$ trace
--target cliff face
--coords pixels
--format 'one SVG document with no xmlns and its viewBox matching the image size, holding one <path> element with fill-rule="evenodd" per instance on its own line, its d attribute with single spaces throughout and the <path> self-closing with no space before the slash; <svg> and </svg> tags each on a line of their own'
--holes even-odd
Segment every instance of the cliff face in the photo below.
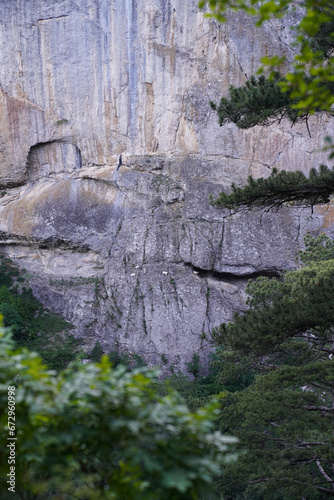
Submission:
<svg viewBox="0 0 334 500">
<path fill-rule="evenodd" d="M 269 23 L 259 31 L 245 16 L 232 14 L 225 26 L 204 18 L 193 0 L 19 0 L 0 2 L 0 188 L 0 230 L 2 251 L 30 271 L 32 289 L 43 302 L 76 324 L 77 334 L 86 338 L 88 345 L 99 339 L 106 350 L 114 347 L 139 353 L 152 363 L 158 362 L 164 353 L 172 364 L 183 368 L 194 352 L 207 353 L 211 327 L 231 319 L 234 311 L 244 309 L 244 288 L 249 276 L 258 273 L 275 274 L 298 263 L 298 249 L 306 232 L 332 231 L 333 207 L 318 207 L 312 215 L 309 210 L 284 209 L 278 213 L 256 213 L 230 216 L 228 212 L 209 207 L 208 194 L 217 194 L 234 182 L 242 184 L 248 175 L 268 176 L 272 167 L 307 170 L 326 160 L 326 155 L 318 152 L 324 137 L 334 126 L 324 115 L 310 121 L 311 138 L 302 124 L 291 129 L 288 123 L 266 129 L 258 128 L 243 132 L 230 125 L 220 128 L 208 103 L 226 92 L 230 84 L 240 85 L 258 68 L 262 55 L 280 53 L 292 57 L 289 29 L 278 23 Z M 123 165 L 117 170 L 118 154 L 122 154 Z"/>
</svg>

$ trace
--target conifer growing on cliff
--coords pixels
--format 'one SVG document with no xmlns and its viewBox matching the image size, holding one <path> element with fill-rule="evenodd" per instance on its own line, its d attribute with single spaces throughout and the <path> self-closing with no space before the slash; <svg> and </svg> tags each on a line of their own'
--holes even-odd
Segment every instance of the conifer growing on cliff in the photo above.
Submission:
<svg viewBox="0 0 334 500">
<path fill-rule="evenodd" d="M 326 0 L 304 0 L 297 5 L 299 9 L 304 9 L 305 14 L 296 29 L 300 52 L 296 55 L 292 71 L 283 76 L 274 70 L 268 79 L 262 75 L 258 78 L 252 76 L 243 87 L 237 88 L 231 85 L 229 97 L 222 97 L 219 104 L 211 103 L 212 108 L 217 112 L 220 125 L 230 122 L 234 123 L 240 128 L 248 128 L 258 125 L 267 126 L 286 117 L 294 124 L 299 121 L 307 122 L 310 115 L 322 111 L 332 115 L 334 102 L 334 3 Z M 334 192 L 334 169 L 321 164 L 318 170 L 312 169 L 308 177 L 301 172 L 289 172 L 288 165 L 286 170 L 278 172 L 275 168 L 268 179 L 262 178 L 255 180 L 250 176 L 244 189 L 232 185 L 230 193 L 223 193 L 215 200 L 211 200 L 214 205 L 237 210 L 260 208 L 280 208 L 284 203 L 313 206 L 318 203 L 327 203 Z M 254 0 L 246 4 L 240 0 L 212 0 L 199 2 L 203 8 L 208 2 L 217 20 L 225 20 L 225 12 L 227 8 L 240 9 L 257 16 L 259 25 L 273 17 L 281 17 L 290 11 L 294 11 L 297 6 L 286 0 L 258 2 Z M 265 57 L 263 61 L 267 68 L 273 68 L 282 63 L 284 58 L 275 56 L 271 58 Z M 331 138 L 327 138 L 327 149 L 333 150 Z M 334 157 L 333 152 L 329 159 Z"/>
<path fill-rule="evenodd" d="M 217 377 L 223 384 L 227 371 L 245 366 L 258 372 L 254 383 L 243 390 L 231 393 L 223 400 L 219 429 L 236 434 L 246 452 L 241 456 L 236 464 L 227 466 L 217 485 L 225 500 L 239 499 L 256 500 L 293 500 L 301 498 L 313 500 L 334 497 L 334 457 L 333 453 L 334 349 L 334 242 L 326 236 L 322 235 L 317 238 L 310 236 L 305 239 L 306 251 L 301 253 L 302 266 L 297 270 L 283 273 L 280 279 L 261 277 L 247 287 L 249 310 L 242 315 L 235 315 L 233 323 L 223 324 L 212 333 L 220 349 L 220 372 Z M 307 121 L 309 115 L 319 111 L 332 114 L 334 101 L 334 3 L 327 0 L 303 0 L 297 4 L 284 0 L 258 2 L 254 0 L 245 3 L 241 0 L 210 0 L 201 2 L 202 8 L 208 3 L 215 18 L 224 20 L 226 8 L 240 9 L 251 15 L 256 15 L 259 25 L 273 17 L 283 17 L 290 9 L 303 8 L 302 16 L 297 28 L 299 47 L 293 70 L 284 76 L 252 78 L 240 89 L 231 88 L 229 97 L 223 97 L 219 105 L 214 105 L 221 124 L 231 121 L 243 129 L 256 125 L 268 125 L 283 118 L 289 118 L 293 123 L 299 120 Z M 278 209 L 284 205 L 313 205 L 319 203 L 328 203 L 334 192 L 334 169 L 322 164 L 318 170 L 313 169 L 307 178 L 301 171 L 295 172 L 273 170 L 270 178 L 254 180 L 251 176 L 243 189 L 232 185 L 230 193 L 222 193 L 212 204 L 234 210 Z M 263 60 L 267 66 L 274 68 L 281 62 L 279 57 Z M 329 138 L 327 150 L 332 151 L 332 144 Z"/>
</svg>

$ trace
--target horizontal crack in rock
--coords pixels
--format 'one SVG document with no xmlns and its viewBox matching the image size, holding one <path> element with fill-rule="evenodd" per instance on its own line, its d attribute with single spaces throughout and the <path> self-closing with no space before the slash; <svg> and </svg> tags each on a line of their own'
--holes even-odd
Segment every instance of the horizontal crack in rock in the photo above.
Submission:
<svg viewBox="0 0 334 500">
<path fill-rule="evenodd" d="M 255 279 L 261 276 L 272 277 L 280 277 L 281 273 L 277 270 L 261 270 L 256 272 L 250 273 L 238 274 L 230 272 L 221 272 L 210 270 L 204 270 L 189 263 L 185 262 L 184 265 L 189 268 L 192 269 L 195 274 L 202 278 L 210 278 L 216 281 L 220 281 L 229 283 L 233 284 L 238 282 L 247 280 L 251 279 Z M 241 266 L 237 266 L 240 268 Z"/>
<path fill-rule="evenodd" d="M 71 250 L 82 253 L 86 253 L 93 250 L 87 245 L 81 245 L 66 241 L 61 238 L 51 237 L 43 239 L 33 238 L 27 238 L 23 236 L 15 235 L 6 233 L 0 231 L 0 245 L 22 245 L 30 247 L 37 247 L 43 249 L 47 248 L 51 249 L 55 249 L 57 248 L 65 250 Z"/>
</svg>

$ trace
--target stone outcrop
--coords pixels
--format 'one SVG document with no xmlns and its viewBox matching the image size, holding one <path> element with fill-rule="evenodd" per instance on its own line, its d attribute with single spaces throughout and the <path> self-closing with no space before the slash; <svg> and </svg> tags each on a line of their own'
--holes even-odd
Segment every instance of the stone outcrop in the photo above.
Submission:
<svg viewBox="0 0 334 500">
<path fill-rule="evenodd" d="M 324 135 L 330 135 L 334 122 L 324 115 L 311 118 L 309 125 L 311 137 L 304 126 L 284 123 L 268 128 L 242 131 L 230 124 L 220 128 L 208 102 L 227 92 L 229 84 L 240 85 L 258 68 L 262 55 L 280 53 L 293 58 L 289 28 L 273 21 L 259 30 L 242 14 L 231 14 L 225 26 L 203 17 L 194 0 L 45 0 L 19 1 L 4 0 L 0 5 L 1 32 L 0 43 L 0 248 L 31 273 L 30 284 L 40 300 L 76 325 L 76 334 L 84 337 L 89 347 L 99 339 L 105 349 L 115 348 L 140 354 L 151 363 L 158 363 L 164 354 L 171 365 L 183 369 L 195 351 L 206 357 L 212 327 L 231 319 L 235 311 L 244 309 L 246 280 L 259 274 L 275 275 L 298 264 L 298 251 L 306 232 L 333 232 L 333 206 L 319 207 L 312 213 L 308 210 L 286 208 L 278 213 L 232 214 L 209 206 L 209 194 L 217 194 L 234 182 L 241 185 L 249 175 L 268 176 L 272 167 L 307 170 L 326 160 L 326 154 L 319 152 Z M 124 161 L 118 170 L 119 154 Z"/>
</svg>

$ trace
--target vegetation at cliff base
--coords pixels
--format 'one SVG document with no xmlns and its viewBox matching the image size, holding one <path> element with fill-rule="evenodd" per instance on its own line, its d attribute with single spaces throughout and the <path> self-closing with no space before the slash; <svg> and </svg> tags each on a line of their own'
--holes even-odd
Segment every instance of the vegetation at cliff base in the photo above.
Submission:
<svg viewBox="0 0 334 500">
<path fill-rule="evenodd" d="M 0 441 L 5 442 L 8 435 L 7 422 L 7 387 L 15 387 L 15 424 L 18 448 L 15 460 L 16 494 L 7 492 L 8 455 L 6 447 L 0 447 L 0 484 L 1 498 L 37 498 L 137 500 L 199 499 L 202 493 L 208 498 L 213 477 L 220 473 L 222 464 L 234 459 L 233 449 L 236 439 L 224 436 L 215 430 L 213 421 L 219 410 L 219 402 L 213 400 L 205 407 L 191 413 L 176 392 L 171 391 L 161 397 L 156 390 L 157 375 L 152 369 L 142 368 L 130 372 L 124 367 L 112 368 L 106 355 L 100 362 L 83 365 L 77 362 L 58 374 L 47 369 L 37 355 L 24 349 L 16 350 L 8 330 L 0 329 Z"/>
<path fill-rule="evenodd" d="M 255 382 L 244 391 L 228 395 L 222 402 L 220 429 L 237 435 L 247 450 L 247 454 L 241 455 L 237 465 L 229 467 L 220 483 L 226 494 L 225 498 L 235 498 L 236 493 L 245 494 L 247 498 L 261 498 L 294 499 L 300 496 L 312 499 L 323 498 L 324 494 L 332 495 L 334 454 L 333 428 L 334 422 L 333 399 L 334 388 L 333 365 L 334 321 L 333 299 L 334 279 L 334 244 L 326 235 L 315 238 L 309 236 L 306 241 L 306 250 L 301 254 L 305 264 L 300 270 L 286 272 L 280 279 L 261 277 L 247 287 L 249 310 L 243 315 L 236 314 L 232 323 L 222 325 L 213 332 L 216 342 L 223 345 L 238 364 L 249 366 L 256 372 Z"/>
<path fill-rule="evenodd" d="M 333 495 L 334 442 L 333 437 L 334 416 L 333 405 L 334 383 L 334 366 L 333 362 L 334 326 L 333 292 L 334 286 L 334 242 L 324 234 L 316 238 L 308 236 L 305 241 L 305 250 L 300 254 L 303 265 L 300 269 L 284 273 L 280 279 L 261 277 L 250 283 L 247 288 L 249 309 L 243 314 L 236 314 L 232 322 L 221 325 L 212 332 L 217 348 L 211 360 L 209 375 L 192 381 L 184 375 L 174 375 L 168 382 L 181 393 L 192 410 L 211 400 L 214 394 L 223 392 L 218 427 L 221 432 L 239 437 L 238 460 L 225 466 L 222 475 L 215 481 L 216 498 L 252 500 L 294 500 L 298 498 L 316 500 Z"/>
<path fill-rule="evenodd" d="M 44 361 L 50 368 L 59 370 L 66 367 L 69 362 L 73 360 L 81 344 L 80 340 L 75 338 L 70 332 L 73 326 L 58 315 L 46 310 L 39 300 L 34 296 L 30 288 L 25 286 L 27 279 L 24 272 L 20 272 L 11 260 L 4 256 L 0 256 L 0 313 L 3 317 L 4 326 L 10 326 L 17 346 L 24 346 L 39 353 Z"/>
</svg>

